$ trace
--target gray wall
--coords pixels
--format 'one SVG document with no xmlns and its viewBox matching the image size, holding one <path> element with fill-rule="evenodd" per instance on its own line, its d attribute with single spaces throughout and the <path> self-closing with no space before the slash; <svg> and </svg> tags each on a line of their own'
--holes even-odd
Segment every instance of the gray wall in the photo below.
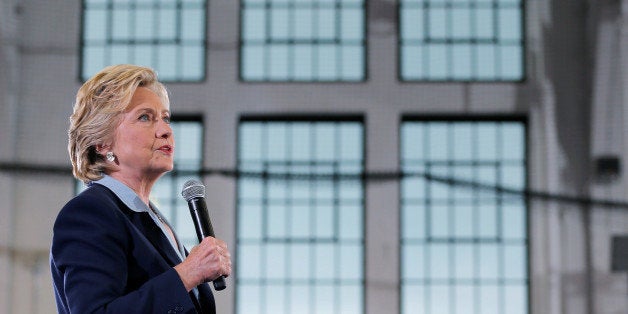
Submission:
<svg viewBox="0 0 628 314">
<path fill-rule="evenodd" d="M 608 183 L 596 182 L 591 161 L 600 154 L 628 155 L 627 121 L 628 93 L 628 40 L 626 1 L 526 1 L 526 81 L 522 83 L 398 83 L 397 74 L 396 2 L 381 0 L 368 0 L 368 80 L 363 83 L 325 84 L 243 84 L 238 82 L 238 0 L 210 0 L 208 34 L 208 79 L 203 84 L 168 84 L 174 114 L 202 114 L 206 122 L 205 166 L 209 168 L 234 168 L 236 164 L 236 129 L 240 114 L 355 113 L 365 116 L 366 140 L 366 171 L 398 171 L 398 133 L 400 118 L 403 114 L 504 115 L 526 115 L 529 122 L 529 183 L 532 190 L 575 196 L 628 201 L 626 175 Z M 15 171 L 5 165 L 21 163 L 45 167 L 70 167 L 66 149 L 68 120 L 78 83 L 80 1 L 54 0 L 0 0 L 0 163 L 6 166 L 0 170 L 0 277 L 0 313 L 51 313 L 54 306 L 48 262 L 51 227 L 57 212 L 73 194 L 73 181 L 68 174 Z M 624 208 L 580 205 L 533 199 L 530 204 L 530 244 L 531 314 L 583 313 L 628 314 L 627 273 L 610 273 L 610 235 L 628 233 L 628 211 Z M 370 314 L 399 312 L 399 251 L 398 230 L 399 183 L 389 181 L 369 183 L 366 187 L 366 312 Z M 221 209 L 213 219 L 219 233 L 235 249 L 235 183 L 232 178 L 208 177 L 208 196 Z M 216 294 L 221 313 L 234 313 L 234 288 Z"/>
</svg>

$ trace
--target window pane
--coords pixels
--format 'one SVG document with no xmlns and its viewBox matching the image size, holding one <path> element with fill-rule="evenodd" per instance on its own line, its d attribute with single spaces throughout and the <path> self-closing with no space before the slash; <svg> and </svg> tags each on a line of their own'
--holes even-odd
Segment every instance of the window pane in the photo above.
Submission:
<svg viewBox="0 0 628 314">
<path fill-rule="evenodd" d="M 240 77 L 246 81 L 361 81 L 365 79 L 365 0 L 341 0 L 333 1 L 325 0 L 271 1 L 267 2 L 250 0 L 241 2 L 241 56 Z"/>
<path fill-rule="evenodd" d="M 312 313 L 363 313 L 364 251 L 364 194 L 362 181 L 354 177 L 363 170 L 363 128 L 362 123 L 347 121 L 246 121 L 239 123 L 238 165 L 268 173 L 268 177 L 253 172 L 238 179 L 237 234 L 238 264 L 256 264 L 236 274 L 238 293 L 236 306 L 238 313 Z M 274 301 L 282 304 L 269 304 L 271 294 Z M 258 303 L 258 296 L 262 296 L 263 304 Z M 281 290 L 285 295 L 275 293 Z"/>
<path fill-rule="evenodd" d="M 123 63 L 128 63 L 153 67 L 158 73 L 162 81 L 199 81 L 205 78 L 205 48 L 206 0 L 183 1 L 178 5 L 169 1 L 155 0 L 118 0 L 106 5 L 104 1 L 84 0 L 83 17 L 81 79 L 86 80 L 105 66 Z"/>
<path fill-rule="evenodd" d="M 523 1 L 519 0 L 496 1 L 444 0 L 401 0 L 399 4 L 399 16 L 400 76 L 403 81 L 518 81 L 524 79 L 523 58 Z"/>
<path fill-rule="evenodd" d="M 401 125 L 401 167 L 404 174 L 401 184 L 401 302 L 403 314 L 418 313 L 467 313 L 474 314 L 521 313 L 527 311 L 529 277 L 527 273 L 527 206 L 521 197 L 501 194 L 495 189 L 487 189 L 486 186 L 506 187 L 525 190 L 525 127 L 519 122 L 485 121 L 418 121 L 406 120 Z M 424 177 L 427 173 L 434 177 Z M 417 304 L 416 299 L 424 300 Z"/>
</svg>

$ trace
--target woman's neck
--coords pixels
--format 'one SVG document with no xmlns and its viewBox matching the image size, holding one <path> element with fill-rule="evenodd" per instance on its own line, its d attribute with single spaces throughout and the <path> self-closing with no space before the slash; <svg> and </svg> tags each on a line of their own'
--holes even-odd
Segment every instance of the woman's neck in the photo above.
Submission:
<svg viewBox="0 0 628 314">
<path fill-rule="evenodd" d="M 122 174 L 119 172 L 114 172 L 108 175 L 121 182 L 133 190 L 148 207 L 149 203 L 149 198 L 151 191 L 152 187 L 156 181 L 156 179 L 151 179 L 146 177 L 126 175 Z"/>
</svg>

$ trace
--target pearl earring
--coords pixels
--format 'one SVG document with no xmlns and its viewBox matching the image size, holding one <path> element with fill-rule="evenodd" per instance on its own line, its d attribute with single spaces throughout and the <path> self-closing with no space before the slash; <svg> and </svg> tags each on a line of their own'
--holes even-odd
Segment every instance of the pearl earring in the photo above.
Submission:
<svg viewBox="0 0 628 314">
<path fill-rule="evenodd" d="M 115 158 L 114 153 L 110 151 L 106 153 L 106 159 L 111 162 L 114 162 Z"/>
</svg>

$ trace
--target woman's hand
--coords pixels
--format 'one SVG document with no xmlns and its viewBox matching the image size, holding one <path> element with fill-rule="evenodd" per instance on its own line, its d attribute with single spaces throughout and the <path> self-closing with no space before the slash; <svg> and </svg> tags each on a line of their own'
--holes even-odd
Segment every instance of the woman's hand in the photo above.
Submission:
<svg viewBox="0 0 628 314">
<path fill-rule="evenodd" d="M 199 244 L 192 249 L 185 260 L 174 268 L 181 278 L 187 291 L 202 283 L 214 280 L 220 276 L 229 276 L 231 272 L 231 263 L 230 254 L 224 241 L 211 237 L 207 237 Z"/>
</svg>

